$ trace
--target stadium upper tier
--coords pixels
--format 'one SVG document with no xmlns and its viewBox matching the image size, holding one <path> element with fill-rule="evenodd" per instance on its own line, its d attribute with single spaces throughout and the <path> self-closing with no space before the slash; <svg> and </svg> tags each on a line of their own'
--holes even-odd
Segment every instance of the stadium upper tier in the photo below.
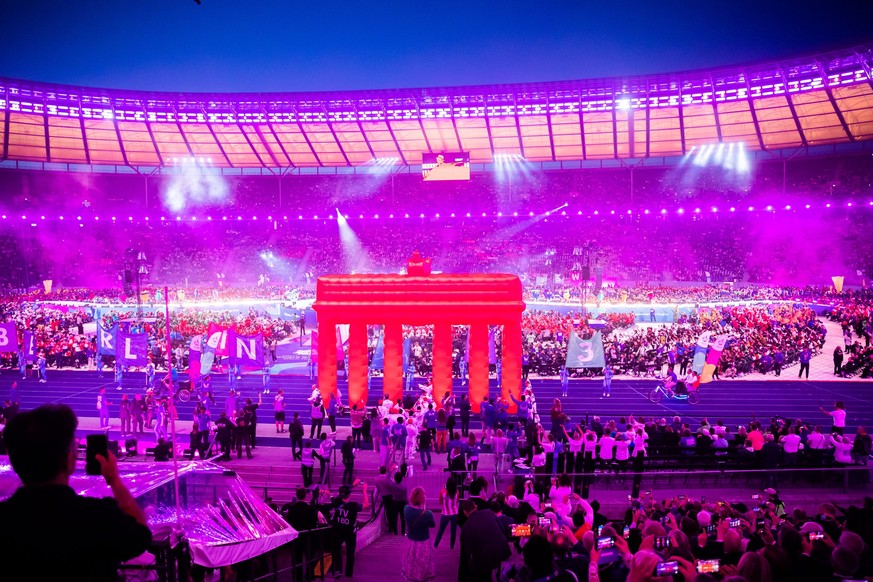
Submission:
<svg viewBox="0 0 873 582">
<path fill-rule="evenodd" d="M 530 84 L 317 93 L 162 93 L 85 88 L 0 78 L 0 122 L 3 128 L 0 161 L 145 167 L 170 166 L 183 159 L 198 158 L 219 167 L 284 169 L 306 167 L 363 166 L 377 161 L 404 166 L 419 165 L 422 152 L 470 151 L 472 163 L 492 163 L 496 154 L 515 154 L 533 162 L 631 159 L 679 156 L 713 143 L 739 144 L 751 151 L 855 142 L 873 137 L 873 45 L 794 60 L 726 69 L 635 77 Z"/>
</svg>

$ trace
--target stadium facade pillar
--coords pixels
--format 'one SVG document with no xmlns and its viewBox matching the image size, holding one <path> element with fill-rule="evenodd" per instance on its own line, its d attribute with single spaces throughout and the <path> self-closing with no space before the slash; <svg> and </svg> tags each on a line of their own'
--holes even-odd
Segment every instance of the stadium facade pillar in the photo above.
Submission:
<svg viewBox="0 0 873 582">
<path fill-rule="evenodd" d="M 436 322 L 433 327 L 433 371 L 433 396 L 436 408 L 441 407 L 445 394 L 451 391 L 452 383 L 452 325 L 447 322 Z"/>
<path fill-rule="evenodd" d="M 502 396 L 509 406 L 509 412 L 514 413 L 518 410 L 510 395 L 520 400 L 521 388 L 522 333 L 521 322 L 517 320 L 510 320 L 503 323 L 502 342 Z"/>
<path fill-rule="evenodd" d="M 384 334 L 384 365 L 383 370 L 384 384 L 383 393 L 394 401 L 402 397 L 403 383 L 403 339 L 402 324 L 394 322 L 385 323 Z"/>
<path fill-rule="evenodd" d="M 469 329 L 470 339 L 469 370 L 470 403 L 474 412 L 478 413 L 482 402 L 488 398 L 489 386 L 489 333 L 488 322 L 479 320 L 472 322 Z"/>
<path fill-rule="evenodd" d="M 368 347 L 367 325 L 362 322 L 351 322 L 349 329 L 349 346 L 348 395 L 348 406 L 353 407 L 356 403 L 361 403 L 366 406 L 368 394 L 367 389 L 369 356 Z"/>
<path fill-rule="evenodd" d="M 324 321 L 319 317 L 318 330 L 318 388 L 326 405 L 336 391 L 337 385 L 337 348 L 336 323 L 331 320 Z"/>
</svg>

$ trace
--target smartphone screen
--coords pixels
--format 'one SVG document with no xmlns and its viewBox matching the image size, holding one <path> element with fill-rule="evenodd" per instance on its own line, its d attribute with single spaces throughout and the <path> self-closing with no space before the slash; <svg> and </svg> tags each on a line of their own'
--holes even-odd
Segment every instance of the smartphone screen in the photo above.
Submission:
<svg viewBox="0 0 873 582">
<path fill-rule="evenodd" d="M 602 532 L 604 526 L 603 525 L 599 525 L 598 527 L 597 525 L 597 535 L 600 536 Z"/>
<path fill-rule="evenodd" d="M 760 531 L 764 529 L 765 525 L 765 518 L 757 518 L 756 521 L 756 530 Z"/>
<path fill-rule="evenodd" d="M 677 497 L 679 501 L 683 501 L 686 500 L 686 496 L 684 495 L 680 495 Z"/>
<path fill-rule="evenodd" d="M 741 527 L 741 520 L 739 519 L 731 519 L 729 525 L 729 527 L 733 529 L 737 529 Z"/>
<path fill-rule="evenodd" d="M 625 525 L 623 529 L 623 535 L 624 539 L 628 539 L 629 538 L 630 530 L 630 526 L 626 525 Z M 600 533 L 599 531 L 598 534 Z"/>
<path fill-rule="evenodd" d="M 656 550 L 659 550 L 671 547 L 670 538 L 667 536 L 659 536 L 655 538 L 654 546 Z"/>
<path fill-rule="evenodd" d="M 549 518 L 543 517 L 539 517 L 538 520 L 538 524 L 539 526 L 543 526 L 550 527 L 551 525 L 551 519 Z"/>
<path fill-rule="evenodd" d="M 655 576 L 663 576 L 679 574 L 679 565 L 678 561 L 665 561 L 657 564 L 655 570 Z"/>
<path fill-rule="evenodd" d="M 513 524 L 511 527 L 511 533 L 512 537 L 530 537 L 531 533 L 531 526 L 528 524 Z"/>
<path fill-rule="evenodd" d="M 597 540 L 597 549 L 600 550 L 609 548 L 613 548 L 615 545 L 615 541 L 613 537 L 609 536 L 605 537 L 599 537 Z"/>
<path fill-rule="evenodd" d="M 712 559 L 710 560 L 699 560 L 697 563 L 697 573 L 718 573 L 720 566 L 720 560 L 716 559 Z"/>
<path fill-rule="evenodd" d="M 823 540 L 824 538 L 824 532 L 813 531 L 809 531 L 811 532 L 808 532 L 808 537 L 809 541 Z"/>
<path fill-rule="evenodd" d="M 86 436 L 86 475 L 101 475 L 101 470 L 100 465 L 96 458 L 96 455 L 102 455 L 105 459 L 108 455 L 108 438 L 106 434 L 92 434 Z"/>
</svg>

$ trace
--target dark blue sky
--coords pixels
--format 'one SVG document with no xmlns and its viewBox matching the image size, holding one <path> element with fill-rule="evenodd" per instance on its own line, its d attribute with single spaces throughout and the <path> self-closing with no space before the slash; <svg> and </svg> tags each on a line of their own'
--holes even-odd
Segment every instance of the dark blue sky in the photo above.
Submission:
<svg viewBox="0 0 873 582">
<path fill-rule="evenodd" d="M 801 2 L 775 0 L 594 2 L 582 0 L 424 2 L 412 0 L 202 0 L 200 7 L 192 0 L 4 0 L 0 14 L 0 38 L 4 39 L 0 76 L 102 87 L 178 91 L 305 91 L 457 85 L 559 80 L 676 71 L 778 59 L 873 41 L 873 3 L 868 0 Z"/>
</svg>

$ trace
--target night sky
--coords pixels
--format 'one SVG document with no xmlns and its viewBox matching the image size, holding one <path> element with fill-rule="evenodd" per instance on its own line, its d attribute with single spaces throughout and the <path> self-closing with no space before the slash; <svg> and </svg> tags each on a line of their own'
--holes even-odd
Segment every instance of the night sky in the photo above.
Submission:
<svg viewBox="0 0 873 582">
<path fill-rule="evenodd" d="M 362 0 L 203 0 L 199 6 L 192 0 L 3 0 L 0 21 L 3 55 L 0 59 L 0 76 L 98 87 L 177 91 L 306 91 L 441 86 L 562 80 L 678 71 L 789 58 L 873 41 L 873 2 L 868 0 L 816 2 L 750 1 L 743 0 L 706 2 L 678 1 L 601 2 L 559 0 L 434 2 Z"/>
</svg>

